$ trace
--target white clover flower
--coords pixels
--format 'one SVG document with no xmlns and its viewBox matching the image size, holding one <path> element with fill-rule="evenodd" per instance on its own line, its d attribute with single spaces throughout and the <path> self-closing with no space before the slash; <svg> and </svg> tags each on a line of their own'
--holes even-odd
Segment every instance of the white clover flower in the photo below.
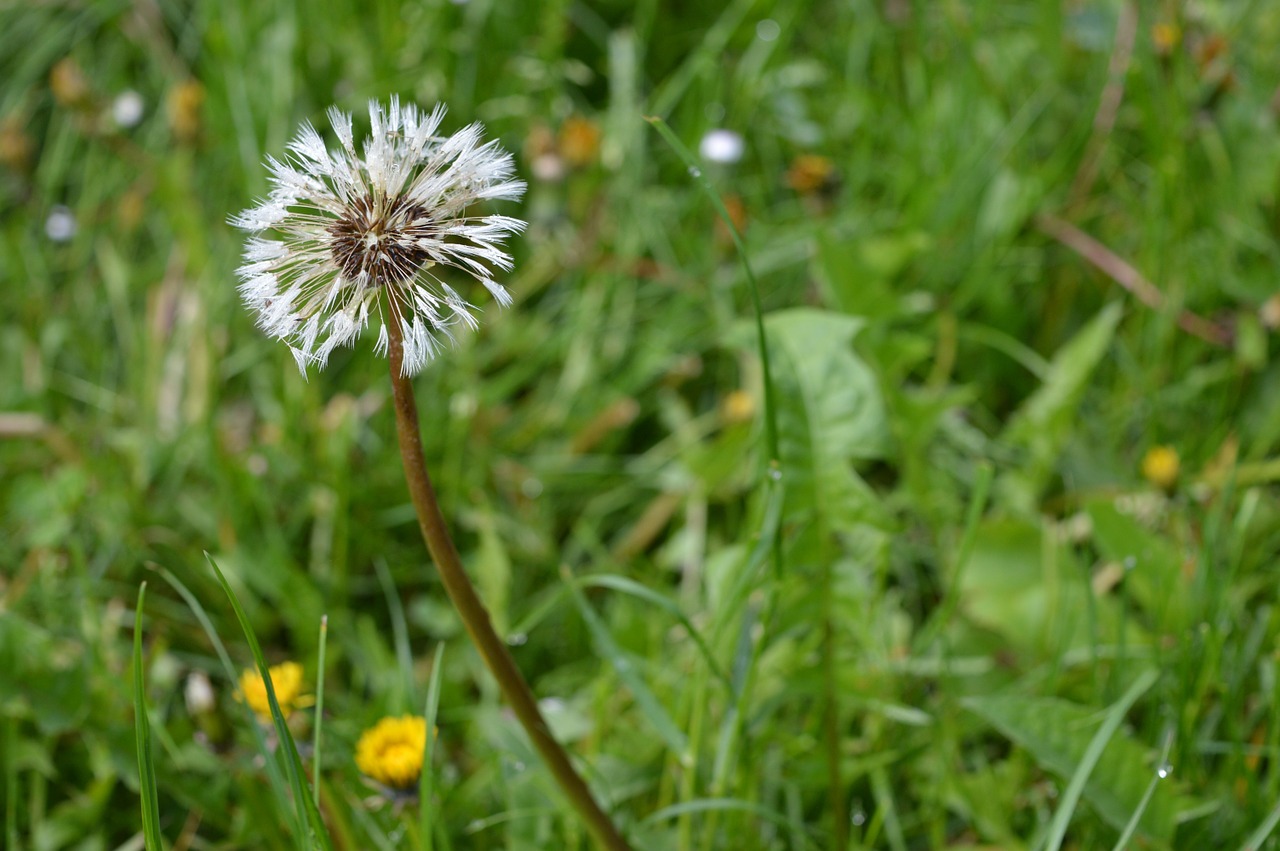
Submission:
<svg viewBox="0 0 1280 851">
<path fill-rule="evenodd" d="M 727 164 L 732 164 L 741 160 L 745 149 L 745 141 L 741 135 L 733 131 L 725 129 L 713 129 L 705 134 L 700 142 L 699 151 L 702 158 L 711 162 Z"/>
<path fill-rule="evenodd" d="M 494 141 L 481 143 L 483 128 L 475 123 L 446 138 L 436 135 L 446 109 L 438 105 L 429 115 L 392 97 L 389 107 L 370 101 L 371 134 L 357 154 L 350 115 L 333 108 L 327 113 L 341 147 L 331 151 L 311 124 L 304 124 L 282 160 L 267 157 L 273 188 L 266 199 L 230 220 L 233 225 L 251 233 L 238 272 L 240 293 L 265 332 L 288 343 L 304 375 L 309 364 L 324 366 L 335 347 L 351 344 L 372 319 L 380 325 L 376 351 L 388 351 L 388 322 L 397 323 L 404 341 L 403 375 L 414 375 L 441 349 L 441 338 L 453 341 L 452 326 L 459 322 L 475 328 L 474 308 L 437 273 L 438 267 L 453 267 L 480 282 L 503 307 L 512 303 L 510 293 L 490 276 L 492 267 L 509 272 L 513 262 L 501 245 L 508 235 L 523 231 L 525 222 L 503 215 L 468 215 L 473 204 L 493 199 L 518 200 L 526 184 L 513 178 L 513 159 Z"/>
</svg>

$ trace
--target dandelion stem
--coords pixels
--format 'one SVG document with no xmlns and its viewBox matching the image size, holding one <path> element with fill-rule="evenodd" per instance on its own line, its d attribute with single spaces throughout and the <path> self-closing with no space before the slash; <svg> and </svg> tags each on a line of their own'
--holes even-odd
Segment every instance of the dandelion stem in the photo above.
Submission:
<svg viewBox="0 0 1280 851">
<path fill-rule="evenodd" d="M 560 744 L 553 737 L 530 688 L 501 638 L 496 634 L 487 611 L 465 571 L 442 514 L 425 463 L 420 434 L 420 423 L 411 379 L 403 373 L 404 343 L 395 301 L 391 299 L 391 316 L 388 325 L 389 357 L 399 445 L 409 490 L 423 536 L 446 590 L 470 636 L 520 722 L 562 790 L 601 847 L 613 851 L 630 851 L 630 846 L 597 802 Z"/>
</svg>

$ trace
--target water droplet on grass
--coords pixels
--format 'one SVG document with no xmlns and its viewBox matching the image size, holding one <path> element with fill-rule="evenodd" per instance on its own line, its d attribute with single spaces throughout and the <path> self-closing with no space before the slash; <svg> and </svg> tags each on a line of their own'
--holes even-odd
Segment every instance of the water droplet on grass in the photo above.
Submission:
<svg viewBox="0 0 1280 851">
<path fill-rule="evenodd" d="M 701 176 L 701 170 L 695 166 L 691 166 L 688 168 L 688 172 L 691 177 L 697 178 Z"/>
</svg>

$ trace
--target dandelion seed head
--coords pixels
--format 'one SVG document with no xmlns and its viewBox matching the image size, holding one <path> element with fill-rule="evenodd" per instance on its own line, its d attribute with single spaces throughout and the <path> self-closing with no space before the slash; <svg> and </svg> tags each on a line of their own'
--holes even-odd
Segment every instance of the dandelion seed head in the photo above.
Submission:
<svg viewBox="0 0 1280 851">
<path fill-rule="evenodd" d="M 472 208 L 486 201 L 520 199 L 526 185 L 514 177 L 513 158 L 495 142 L 482 142 L 483 129 L 476 123 L 446 137 L 438 133 L 446 111 L 441 105 L 426 113 L 393 97 L 388 106 L 369 102 L 370 135 L 357 146 L 351 115 L 332 108 L 327 114 L 339 147 L 330 148 L 313 125 L 303 124 L 282 159 L 267 158 L 272 189 L 267 198 L 231 219 L 231 223 L 250 234 L 238 272 L 240 294 L 264 332 L 287 343 L 304 375 L 309 365 L 324 366 L 334 348 L 353 343 L 371 323 L 379 326 L 374 350 L 386 355 L 391 341 L 387 323 L 395 323 L 403 344 L 403 373 L 412 376 L 454 339 L 454 326 L 478 327 L 474 306 L 445 280 L 457 273 L 478 283 L 503 307 L 511 303 L 510 293 L 492 277 L 494 270 L 509 271 L 514 264 L 504 248 L 506 238 L 523 230 L 524 221 L 499 214 L 477 215 Z"/>
</svg>

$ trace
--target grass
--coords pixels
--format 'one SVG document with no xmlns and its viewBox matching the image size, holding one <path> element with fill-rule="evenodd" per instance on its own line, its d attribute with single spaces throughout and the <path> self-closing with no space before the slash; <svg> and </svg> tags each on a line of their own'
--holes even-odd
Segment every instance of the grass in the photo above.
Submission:
<svg viewBox="0 0 1280 851">
<path fill-rule="evenodd" d="M 470 3 L 125 3 L 0 5 L 0 785 L 6 849 L 141 848 L 156 829 L 171 848 L 298 848 L 318 812 L 334 848 L 589 848 L 504 705 L 428 567 L 397 459 L 385 364 L 361 344 L 303 382 L 286 350 L 259 335 L 234 290 L 241 238 L 224 222 L 266 190 L 263 157 L 280 152 L 299 122 L 390 95 L 450 106 L 447 130 L 478 119 L 517 156 L 531 190 L 513 213 L 530 221 L 507 284 L 518 299 L 416 379 L 427 457 L 464 561 L 562 741 L 638 849 L 1276 847 L 1280 697 L 1277 687 L 1280 413 L 1274 339 L 1280 168 L 1272 68 L 1280 14 L 1265 3 L 976 2 Z M 360 778 L 351 757 L 362 729 L 425 707 L 439 728 L 420 805 L 388 800 Z M 296 659 L 323 698 L 323 729 L 307 709 L 263 732 L 234 697 L 239 672 L 258 663 L 208 552 L 268 663 Z M 737 246 L 686 162 L 646 117 L 658 118 L 689 151 L 715 126 L 744 134 L 743 161 L 698 167 L 743 233 Z M 1176 448 L 1182 469 L 1168 490 L 1142 478 L 1142 457 L 1159 444 Z M 774 389 L 768 409 L 746 261 L 757 283 Z M 111 106 L 125 89 L 141 95 L 141 121 L 120 127 Z M 799 189 L 803 154 L 823 156 L 833 174 Z M 778 479 L 769 476 L 765 410 L 776 418 Z M 299 762 L 262 755 L 283 738 L 298 742 Z M 77 225 L 69 240 L 47 233 L 67 213 Z M 194 699 L 200 677 L 214 683 L 212 705 Z"/>
</svg>

